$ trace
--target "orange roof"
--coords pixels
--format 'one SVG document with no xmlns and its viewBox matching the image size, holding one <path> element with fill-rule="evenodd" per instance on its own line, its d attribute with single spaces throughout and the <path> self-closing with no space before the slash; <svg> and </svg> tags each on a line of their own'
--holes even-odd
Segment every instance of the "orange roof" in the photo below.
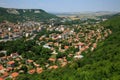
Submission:
<svg viewBox="0 0 120 80">
<path fill-rule="evenodd" d="M 81 42 L 77 45 L 81 46 L 85 44 L 84 43 Z"/>
<path fill-rule="evenodd" d="M 12 56 L 7 56 L 7 58 L 10 58 Z"/>
<path fill-rule="evenodd" d="M 6 56 L 4 56 L 0 58 L 5 59 L 6 59 Z"/>
<path fill-rule="evenodd" d="M 68 49 L 70 47 L 68 46 L 64 46 L 65 49 Z"/>
<path fill-rule="evenodd" d="M 68 63 L 65 62 L 64 61 L 61 65 L 61 67 L 63 67 Z"/>
<path fill-rule="evenodd" d="M 6 72 L 4 72 L 2 77 L 4 78 L 8 76 L 8 73 Z"/>
<path fill-rule="evenodd" d="M 34 66 L 39 67 L 41 65 L 34 63 Z"/>
<path fill-rule="evenodd" d="M 10 64 L 10 65 L 15 63 L 15 61 L 10 61 L 6 64 Z"/>
<path fill-rule="evenodd" d="M 29 74 L 34 74 L 35 73 L 35 69 L 31 69 L 33 70 L 29 70 Z"/>
<path fill-rule="evenodd" d="M 96 48 L 97 46 L 97 44 L 95 43 L 93 43 L 93 47 Z"/>
<path fill-rule="evenodd" d="M 4 69 L 3 68 L 2 64 L 1 66 L 0 64 L 0 70 Z"/>
<path fill-rule="evenodd" d="M 34 61 L 29 59 L 27 60 L 30 64 L 31 63 Z"/>
<path fill-rule="evenodd" d="M 49 69 L 57 69 L 59 67 L 56 65 L 52 65 L 54 66 L 50 66 Z"/>
<path fill-rule="evenodd" d="M 20 61 L 20 58 L 16 58 L 17 61 Z"/>
<path fill-rule="evenodd" d="M 71 57 L 74 55 L 72 54 L 67 55 L 70 57 Z"/>
<path fill-rule="evenodd" d="M 14 78 L 16 77 L 20 74 L 18 72 L 14 72 L 10 75 Z"/>
<path fill-rule="evenodd" d="M 88 49 L 89 47 L 90 46 L 85 46 L 85 49 Z"/>
<path fill-rule="evenodd" d="M 56 69 L 59 67 L 55 65 L 54 64 L 53 68 Z"/>
<path fill-rule="evenodd" d="M 49 58 L 49 61 L 53 61 L 53 62 L 57 59 L 53 58 Z"/>
<path fill-rule="evenodd" d="M 66 62 L 67 62 L 67 59 L 64 58 L 63 61 Z"/>
<path fill-rule="evenodd" d="M 37 68 L 36 71 L 38 73 L 42 73 L 43 71 L 43 69 L 41 68 Z"/>
<path fill-rule="evenodd" d="M 84 47 L 80 49 L 81 52 L 86 50 L 85 49 Z"/>
<path fill-rule="evenodd" d="M 13 68 L 12 67 L 8 67 L 7 70 L 7 71 L 11 71 Z"/>
<path fill-rule="evenodd" d="M 4 79 L 0 77 L 0 80 L 4 80 Z"/>
<path fill-rule="evenodd" d="M 58 58 L 58 61 L 62 61 L 63 59 L 62 58 Z"/>
</svg>

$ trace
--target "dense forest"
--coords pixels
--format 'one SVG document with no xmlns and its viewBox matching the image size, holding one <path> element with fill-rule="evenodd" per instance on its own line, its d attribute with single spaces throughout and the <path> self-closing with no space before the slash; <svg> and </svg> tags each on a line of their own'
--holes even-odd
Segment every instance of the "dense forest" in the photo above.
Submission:
<svg viewBox="0 0 120 80">
<path fill-rule="evenodd" d="M 28 20 L 33 21 L 43 21 L 48 20 L 52 18 L 58 18 L 58 17 L 52 14 L 48 13 L 43 10 L 39 9 L 14 9 L 4 8 L 0 8 L 0 22 L 4 22 L 2 21 L 7 20 L 10 22 L 19 22 L 30 21 Z"/>
<path fill-rule="evenodd" d="M 17 80 L 120 80 L 120 41 L 119 43 L 120 39 L 120 16 L 119 14 L 114 16 L 111 19 L 106 21 L 106 22 L 100 24 L 107 27 L 105 28 L 110 28 L 112 30 L 112 34 L 105 40 L 101 42 L 99 42 L 97 49 L 93 52 L 87 53 L 85 57 L 79 60 L 75 61 L 74 61 L 70 64 L 63 68 L 61 68 L 54 70 L 47 70 L 40 74 L 32 74 L 34 75 L 27 74 L 23 74 L 18 77 Z"/>
</svg>

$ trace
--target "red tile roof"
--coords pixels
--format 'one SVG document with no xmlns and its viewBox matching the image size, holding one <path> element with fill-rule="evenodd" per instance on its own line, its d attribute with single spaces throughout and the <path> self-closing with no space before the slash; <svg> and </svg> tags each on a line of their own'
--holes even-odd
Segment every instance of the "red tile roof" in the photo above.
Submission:
<svg viewBox="0 0 120 80">
<path fill-rule="evenodd" d="M 58 61 L 63 61 L 63 59 L 62 58 L 58 58 Z"/>
<path fill-rule="evenodd" d="M 88 49 L 89 47 L 90 46 L 85 46 L 85 49 Z"/>
<path fill-rule="evenodd" d="M 29 70 L 28 73 L 30 74 L 34 74 L 35 73 L 35 69 L 31 69 L 33 70 Z"/>
<path fill-rule="evenodd" d="M 17 61 L 20 61 L 20 58 L 16 58 Z"/>
<path fill-rule="evenodd" d="M 8 73 L 6 72 L 4 72 L 2 77 L 4 78 L 8 76 Z"/>
<path fill-rule="evenodd" d="M 84 43 L 81 42 L 77 45 L 81 46 L 85 44 Z"/>
<path fill-rule="evenodd" d="M 54 58 L 49 58 L 48 60 L 53 62 L 57 59 Z"/>
<path fill-rule="evenodd" d="M 0 77 L 0 80 L 4 80 L 4 79 Z"/>
<path fill-rule="evenodd" d="M 57 69 L 59 67 L 56 65 L 52 65 L 54 66 L 50 66 L 49 69 Z"/>
<path fill-rule="evenodd" d="M 57 69 L 59 67 L 55 65 L 54 64 L 53 69 Z"/>
<path fill-rule="evenodd" d="M 12 67 L 8 67 L 7 70 L 8 72 L 12 70 L 13 68 Z"/>
<path fill-rule="evenodd" d="M 10 75 L 14 78 L 16 77 L 20 74 L 18 72 L 14 72 Z"/>
<path fill-rule="evenodd" d="M 34 61 L 29 59 L 28 58 L 27 62 L 32 63 Z"/>
<path fill-rule="evenodd" d="M 15 63 L 15 61 L 8 61 L 10 62 L 6 63 L 10 65 Z"/>
<path fill-rule="evenodd" d="M 93 47 L 96 48 L 97 46 L 97 44 L 95 43 L 93 43 Z"/>
<path fill-rule="evenodd" d="M 61 65 L 61 67 L 63 67 L 68 63 L 65 62 L 64 61 Z"/>
<path fill-rule="evenodd" d="M 43 71 L 43 69 L 41 68 L 37 68 L 36 71 L 38 73 L 42 73 Z"/>
<path fill-rule="evenodd" d="M 1 66 L 0 64 L 0 70 L 4 69 L 3 68 L 2 64 Z"/>
<path fill-rule="evenodd" d="M 68 49 L 70 47 L 68 46 L 64 46 L 65 49 Z"/>
</svg>

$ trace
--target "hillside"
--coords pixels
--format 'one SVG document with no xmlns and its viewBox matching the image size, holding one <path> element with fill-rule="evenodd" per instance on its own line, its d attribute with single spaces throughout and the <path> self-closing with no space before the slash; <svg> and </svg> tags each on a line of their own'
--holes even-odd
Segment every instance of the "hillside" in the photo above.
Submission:
<svg viewBox="0 0 120 80">
<path fill-rule="evenodd" d="M 90 18 L 95 19 L 99 17 L 102 18 L 108 18 L 117 13 L 118 12 L 114 12 L 104 11 L 100 11 L 98 12 L 74 12 L 72 13 L 70 12 L 66 13 L 68 12 L 64 13 L 53 13 L 56 15 L 60 17 L 72 17 L 85 18 Z"/>
<path fill-rule="evenodd" d="M 33 21 L 43 21 L 48 20 L 52 18 L 58 18 L 56 16 L 48 13 L 43 10 L 39 9 L 16 9 L 4 8 L 0 8 L 0 22 L 1 22 L 5 20 L 12 22 L 17 22 L 21 21 L 19 22 L 30 21 L 28 20 Z"/>
<path fill-rule="evenodd" d="M 119 80 L 120 78 L 120 41 L 120 35 L 119 37 L 120 31 L 120 15 L 115 15 L 109 20 L 101 24 L 104 26 L 106 26 L 106 28 L 110 28 L 112 30 L 112 34 L 105 40 L 99 43 L 97 49 L 93 52 L 88 53 L 90 54 L 86 54 L 86 56 L 82 59 L 78 61 L 73 61 L 73 63 L 63 68 L 60 68 L 56 70 L 49 70 L 44 72 L 40 74 L 36 74 L 32 75 L 32 76 L 28 74 L 29 75 L 22 75 L 18 77 L 18 80 L 35 80 L 33 79 L 40 80 Z"/>
</svg>

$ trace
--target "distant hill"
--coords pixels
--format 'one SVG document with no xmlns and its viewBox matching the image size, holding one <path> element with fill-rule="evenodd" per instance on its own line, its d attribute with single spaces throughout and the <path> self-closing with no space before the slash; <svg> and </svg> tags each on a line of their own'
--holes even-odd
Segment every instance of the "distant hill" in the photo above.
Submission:
<svg viewBox="0 0 120 80">
<path fill-rule="evenodd" d="M 96 16 L 109 15 L 119 13 L 117 12 L 104 11 L 92 12 L 88 12 L 90 11 L 86 12 L 71 12 L 59 13 L 52 13 L 54 14 L 60 16 L 58 15 L 67 16 L 72 16 L 75 15 L 73 16 L 77 15 L 75 16 L 88 15 L 92 15 Z"/>
<path fill-rule="evenodd" d="M 60 13 L 52 13 L 60 17 L 65 17 L 76 16 L 80 18 L 98 18 L 96 17 L 104 18 L 108 18 L 113 15 L 119 12 L 115 12 L 105 11 L 99 11 L 97 12 L 75 12 L 71 13 L 73 12 Z"/>
<path fill-rule="evenodd" d="M 1 22 L 5 20 L 12 22 L 17 22 L 21 21 L 19 22 L 30 21 L 43 21 L 48 20 L 52 18 L 58 18 L 58 17 L 52 14 L 50 14 L 41 9 L 20 9 L 6 8 L 1 8 L 0 6 L 0 22 Z"/>
</svg>

